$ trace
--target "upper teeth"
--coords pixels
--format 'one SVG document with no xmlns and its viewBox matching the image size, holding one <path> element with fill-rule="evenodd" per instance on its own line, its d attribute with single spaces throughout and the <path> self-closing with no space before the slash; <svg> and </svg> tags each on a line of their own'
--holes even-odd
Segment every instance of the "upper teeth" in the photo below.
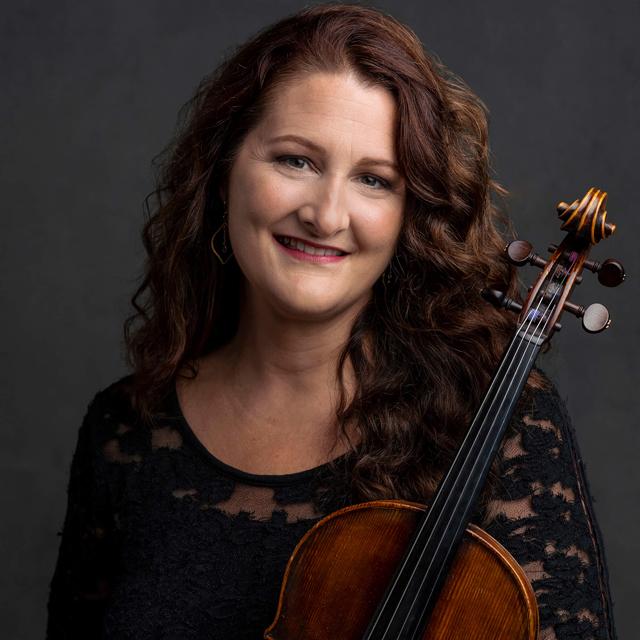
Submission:
<svg viewBox="0 0 640 640">
<path fill-rule="evenodd" d="M 325 255 L 334 256 L 343 255 L 344 252 L 332 249 L 319 248 L 307 245 L 300 241 L 295 239 L 283 236 L 279 236 L 278 238 L 281 243 L 288 246 L 311 255 L 318 255 L 322 256 Z"/>
</svg>

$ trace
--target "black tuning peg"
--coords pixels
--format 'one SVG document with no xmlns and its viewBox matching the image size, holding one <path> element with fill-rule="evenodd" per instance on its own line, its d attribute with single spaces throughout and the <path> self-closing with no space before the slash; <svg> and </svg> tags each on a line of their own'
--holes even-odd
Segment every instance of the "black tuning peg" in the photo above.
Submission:
<svg viewBox="0 0 640 640">
<path fill-rule="evenodd" d="M 498 308 L 502 308 L 519 313 L 521 312 L 523 307 L 521 304 L 509 297 L 503 292 L 492 289 L 482 289 L 479 294 L 486 300 Z M 554 329 L 559 332 L 563 327 L 559 322 L 555 322 Z"/>
<path fill-rule="evenodd" d="M 516 301 L 506 296 L 504 292 L 492 289 L 483 289 L 480 293 L 483 298 L 498 308 L 502 308 L 519 313 L 522 309 L 522 305 Z"/>
<path fill-rule="evenodd" d="M 611 323 L 610 315 L 608 309 L 603 305 L 599 303 L 593 303 L 585 308 L 585 307 L 566 301 L 564 304 L 563 309 L 582 319 L 582 325 L 584 330 L 590 333 L 598 333 L 608 328 Z"/>
<path fill-rule="evenodd" d="M 505 253 L 508 261 L 517 266 L 522 266 L 528 263 L 538 267 L 542 268 L 546 265 L 546 261 L 534 253 L 532 244 L 527 241 L 521 240 L 516 240 L 509 243 L 505 248 Z"/>
<path fill-rule="evenodd" d="M 599 282 L 603 285 L 609 287 L 614 287 L 619 285 L 626 279 L 626 274 L 623 265 L 617 260 L 609 258 L 605 260 L 601 263 L 596 261 L 585 260 L 583 267 L 597 274 Z M 551 244 L 548 248 L 549 252 L 553 252 L 557 249 L 557 245 Z M 581 276 L 576 281 L 577 284 L 582 280 Z"/>
<path fill-rule="evenodd" d="M 599 282 L 603 285 L 609 287 L 614 287 L 619 285 L 625 280 L 626 274 L 623 265 L 617 260 L 610 258 L 601 263 L 594 261 L 585 261 L 584 267 L 597 274 Z"/>
</svg>

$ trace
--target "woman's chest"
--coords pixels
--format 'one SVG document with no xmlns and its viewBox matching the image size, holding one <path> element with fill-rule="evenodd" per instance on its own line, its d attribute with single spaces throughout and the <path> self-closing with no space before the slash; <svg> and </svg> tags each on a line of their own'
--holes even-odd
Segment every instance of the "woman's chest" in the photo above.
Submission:
<svg viewBox="0 0 640 640">
<path fill-rule="evenodd" d="M 252 487 L 211 474 L 206 477 L 192 469 L 190 474 L 159 475 L 160 469 L 141 468 L 122 484 L 117 506 L 118 547 L 113 590 L 105 620 L 106 637 L 159 638 L 258 638 L 274 616 L 279 589 L 288 559 L 298 541 L 317 519 L 298 517 L 309 506 L 304 493 L 269 487 Z"/>
</svg>

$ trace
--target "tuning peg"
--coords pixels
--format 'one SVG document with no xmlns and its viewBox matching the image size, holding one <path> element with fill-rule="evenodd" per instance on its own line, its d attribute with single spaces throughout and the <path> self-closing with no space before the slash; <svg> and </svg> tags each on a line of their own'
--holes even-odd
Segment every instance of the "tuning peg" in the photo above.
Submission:
<svg viewBox="0 0 640 640">
<path fill-rule="evenodd" d="M 562 309 L 571 313 L 577 317 L 582 318 L 582 323 L 584 330 L 590 333 L 598 333 L 609 327 L 611 323 L 610 315 L 607 308 L 603 305 L 599 303 L 594 303 L 586 307 L 566 301 Z"/>
<path fill-rule="evenodd" d="M 483 289 L 480 293 L 483 298 L 498 308 L 502 308 L 519 313 L 522 309 L 522 305 L 516 301 L 506 296 L 505 293 L 497 290 L 489 289 Z"/>
<path fill-rule="evenodd" d="M 511 298 L 507 297 L 505 293 L 497 290 L 484 288 L 480 291 L 480 295 L 486 300 L 498 308 L 504 308 L 508 310 L 520 313 L 523 307 L 521 304 Z M 555 331 L 559 331 L 562 329 L 562 325 L 557 321 L 554 326 Z M 540 317 L 538 313 L 534 312 L 532 318 Z"/>
<path fill-rule="evenodd" d="M 614 287 L 619 285 L 626 279 L 626 274 L 623 265 L 617 260 L 609 258 L 601 263 L 596 261 L 585 260 L 583 267 L 597 274 L 599 282 L 603 285 L 609 287 Z M 555 252 L 558 247 L 554 244 L 550 244 L 548 248 L 548 252 Z M 583 276 L 579 276 L 576 280 L 576 285 L 581 282 Z"/>
<path fill-rule="evenodd" d="M 585 261 L 584 267 L 597 274 L 599 282 L 603 285 L 609 287 L 614 287 L 619 285 L 625 280 L 626 276 L 623 265 L 617 260 L 610 258 L 601 263 L 594 261 Z"/>
<path fill-rule="evenodd" d="M 598 333 L 609 327 L 611 323 L 610 315 L 608 309 L 603 305 L 599 303 L 593 303 L 584 310 L 582 318 L 582 325 L 586 332 L 593 333 Z"/>
<path fill-rule="evenodd" d="M 521 240 L 514 240 L 505 247 L 505 253 L 508 261 L 517 266 L 522 266 L 528 263 L 538 267 L 542 268 L 546 265 L 546 261 L 534 253 L 532 244 L 527 241 Z"/>
<path fill-rule="evenodd" d="M 498 308 L 502 308 L 519 313 L 522 311 L 523 307 L 520 303 L 509 297 L 503 292 L 491 289 L 483 289 L 480 293 L 483 298 Z M 558 332 L 561 328 L 560 323 L 556 323 L 555 328 Z"/>
<path fill-rule="evenodd" d="M 558 247 L 554 244 L 550 244 L 548 247 L 548 252 L 552 253 L 556 251 Z M 583 279 L 582 275 L 578 275 L 575 279 L 574 283 L 577 285 L 581 284 L 581 283 Z"/>
</svg>

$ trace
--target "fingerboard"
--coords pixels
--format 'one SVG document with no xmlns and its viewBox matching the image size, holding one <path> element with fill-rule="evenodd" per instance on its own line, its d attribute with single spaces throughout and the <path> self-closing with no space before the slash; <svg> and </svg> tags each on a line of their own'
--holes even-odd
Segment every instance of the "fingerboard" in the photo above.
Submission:
<svg viewBox="0 0 640 640">
<path fill-rule="evenodd" d="M 479 496 L 510 420 L 541 346 L 540 341 L 522 332 L 518 332 L 505 351 L 493 380 L 450 468 L 439 484 L 432 503 L 419 523 L 402 561 L 374 615 L 362 640 L 421 640 L 431 612 L 465 530 L 472 516 Z"/>
</svg>

